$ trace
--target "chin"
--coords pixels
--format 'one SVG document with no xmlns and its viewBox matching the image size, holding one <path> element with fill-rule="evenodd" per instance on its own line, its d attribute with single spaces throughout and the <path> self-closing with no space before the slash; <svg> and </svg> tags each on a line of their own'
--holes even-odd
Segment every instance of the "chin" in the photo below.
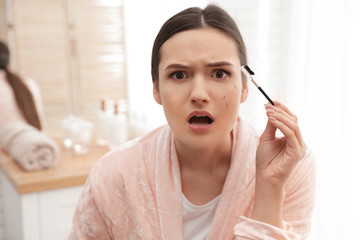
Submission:
<svg viewBox="0 0 360 240">
<path fill-rule="evenodd" d="M 189 148 L 196 149 L 201 150 L 199 149 L 204 149 L 208 148 L 212 146 L 215 146 L 219 144 L 224 143 L 224 140 L 227 134 L 228 133 L 220 134 L 222 135 L 216 134 L 206 133 L 208 134 L 191 134 L 187 136 L 176 137 L 180 143 L 181 144 L 185 145 Z"/>
</svg>

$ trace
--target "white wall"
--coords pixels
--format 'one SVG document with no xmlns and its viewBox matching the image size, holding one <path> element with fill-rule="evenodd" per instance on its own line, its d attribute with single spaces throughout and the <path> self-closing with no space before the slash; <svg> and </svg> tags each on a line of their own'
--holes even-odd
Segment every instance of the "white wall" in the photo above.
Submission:
<svg viewBox="0 0 360 240">
<path fill-rule="evenodd" d="M 300 1 L 292 0 L 290 41 L 289 64 L 290 68 L 288 80 L 291 84 L 287 90 L 292 96 L 291 101 L 298 107 L 304 133 L 308 144 L 317 155 L 317 188 L 316 207 L 314 213 L 314 223 L 312 239 L 320 240 L 359 239 L 358 229 L 360 210 L 360 193 L 358 185 L 360 181 L 359 167 L 360 167 L 359 156 L 360 116 L 358 94 L 360 74 L 359 69 L 360 43 L 360 2 L 356 0 L 308 0 Z"/>
</svg>

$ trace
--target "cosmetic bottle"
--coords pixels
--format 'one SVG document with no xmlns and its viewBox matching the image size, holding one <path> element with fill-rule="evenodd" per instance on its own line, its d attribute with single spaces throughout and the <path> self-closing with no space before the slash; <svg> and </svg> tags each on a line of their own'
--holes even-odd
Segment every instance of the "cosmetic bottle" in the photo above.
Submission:
<svg viewBox="0 0 360 240">
<path fill-rule="evenodd" d="M 110 129 L 110 138 L 111 140 L 109 146 L 111 148 L 113 148 L 127 141 L 128 137 L 128 132 L 127 111 L 127 107 L 126 102 L 124 99 L 114 103 L 114 110 L 113 114 L 111 118 Z"/>
<path fill-rule="evenodd" d="M 97 144 L 103 146 L 109 145 L 108 144 L 109 140 L 109 126 L 112 115 L 112 112 L 110 106 L 109 101 L 102 99 L 101 102 L 101 106 L 97 114 L 96 124 Z"/>
</svg>

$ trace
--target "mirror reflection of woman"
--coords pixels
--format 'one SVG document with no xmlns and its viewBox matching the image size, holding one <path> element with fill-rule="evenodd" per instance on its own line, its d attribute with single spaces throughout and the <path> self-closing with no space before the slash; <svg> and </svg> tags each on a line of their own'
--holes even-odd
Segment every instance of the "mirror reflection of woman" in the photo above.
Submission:
<svg viewBox="0 0 360 240">
<path fill-rule="evenodd" d="M 296 116 L 282 103 L 275 101 L 275 106 L 265 104 L 264 116 L 269 119 L 261 136 L 242 118 L 238 117 L 240 105 L 247 100 L 248 87 L 245 77 L 241 74 L 240 67 L 247 64 L 245 45 L 235 22 L 220 8 L 210 5 L 203 10 L 199 8 L 189 8 L 175 15 L 163 25 L 154 42 L 152 57 L 153 94 L 156 102 L 162 105 L 168 124 L 155 130 L 143 137 L 127 143 L 103 157 L 91 171 L 74 215 L 73 226 L 68 239 L 278 239 L 302 239 L 308 237 L 314 196 L 314 162 L 303 141 Z M 278 129 L 285 136 L 278 138 L 274 135 Z"/>
</svg>

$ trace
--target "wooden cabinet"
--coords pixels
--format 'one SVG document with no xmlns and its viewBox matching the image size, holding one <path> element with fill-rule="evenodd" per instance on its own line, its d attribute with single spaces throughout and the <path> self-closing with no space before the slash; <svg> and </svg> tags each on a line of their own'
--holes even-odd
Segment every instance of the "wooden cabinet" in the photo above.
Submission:
<svg viewBox="0 0 360 240">
<path fill-rule="evenodd" d="M 82 190 L 82 186 L 77 186 L 39 192 L 23 194 L 18 193 L 5 175 L 1 173 L 3 186 L 4 222 L 4 232 L 5 239 L 22 240 L 44 240 L 48 239 L 55 240 L 64 240 L 69 232 L 71 227 L 72 217 L 76 204 Z"/>
<path fill-rule="evenodd" d="M 30 172 L 25 172 L 8 156 L 4 153 L 0 151 L 0 174 L 2 185 L 3 201 L 3 213 L 4 235 L 5 239 L 18 240 L 63 240 L 69 232 L 72 222 L 73 213 L 90 169 L 100 157 L 108 151 L 108 148 L 92 145 L 88 154 L 80 156 L 75 155 L 70 151 L 66 151 L 63 147 L 61 150 L 61 157 L 58 165 L 51 169 L 42 171 Z"/>
</svg>

